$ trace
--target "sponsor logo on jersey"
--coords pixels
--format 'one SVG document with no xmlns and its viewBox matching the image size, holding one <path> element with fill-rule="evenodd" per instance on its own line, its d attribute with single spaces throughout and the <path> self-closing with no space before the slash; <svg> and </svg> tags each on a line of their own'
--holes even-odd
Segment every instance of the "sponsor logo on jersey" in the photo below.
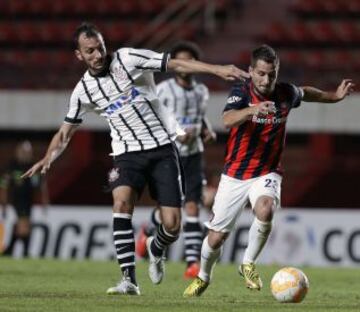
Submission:
<svg viewBox="0 0 360 312">
<path fill-rule="evenodd" d="M 262 124 L 278 124 L 286 122 L 287 118 L 288 117 L 284 117 L 278 118 L 274 116 L 275 117 L 259 117 L 254 115 L 251 119 L 252 122 Z"/>
<path fill-rule="evenodd" d="M 242 100 L 242 97 L 236 96 L 232 96 L 227 99 L 227 104 L 230 104 L 238 102 Z"/>
<path fill-rule="evenodd" d="M 124 105 L 131 104 L 132 100 L 133 100 L 140 94 L 138 90 L 137 90 L 133 87 L 128 94 L 125 94 L 121 96 L 120 97 L 118 100 L 113 103 L 110 104 L 105 110 L 105 111 L 109 116 L 115 112 L 117 110 L 123 107 Z"/>
</svg>

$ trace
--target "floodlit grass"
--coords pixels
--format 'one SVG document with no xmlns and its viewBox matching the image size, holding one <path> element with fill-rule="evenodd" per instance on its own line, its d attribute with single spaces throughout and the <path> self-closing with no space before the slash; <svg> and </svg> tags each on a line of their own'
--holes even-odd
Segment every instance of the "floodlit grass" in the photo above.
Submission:
<svg viewBox="0 0 360 312">
<path fill-rule="evenodd" d="M 68 311 L 152 311 L 156 312 L 167 311 L 201 312 L 218 311 L 224 312 L 233 311 L 239 312 L 246 311 L 360 311 L 360 269 L 332 269 L 302 268 L 309 278 L 310 282 L 310 291 L 302 304 L 279 304 L 272 298 L 269 288 L 271 276 L 277 271 L 278 267 L 258 267 L 266 287 L 260 292 L 251 292 L 244 287 L 243 282 L 238 276 L 235 265 L 217 265 L 214 280 L 202 297 L 189 299 L 183 298 L 182 293 L 189 282 L 182 279 L 184 264 L 178 263 L 167 263 L 166 277 L 162 284 L 156 286 L 152 285 L 147 275 L 147 262 L 139 262 L 137 272 L 142 294 L 140 297 L 116 296 L 107 296 L 105 292 L 108 287 L 115 285 L 119 277 L 117 265 L 113 262 L 69 261 L 43 260 L 18 260 L 2 257 L 0 261 L 0 311 L 34 311 L 39 312 Z"/>
</svg>

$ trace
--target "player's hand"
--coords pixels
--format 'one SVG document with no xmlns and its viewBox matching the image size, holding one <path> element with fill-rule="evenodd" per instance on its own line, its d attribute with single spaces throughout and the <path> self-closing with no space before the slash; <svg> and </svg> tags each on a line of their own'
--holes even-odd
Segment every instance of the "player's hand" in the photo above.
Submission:
<svg viewBox="0 0 360 312">
<path fill-rule="evenodd" d="M 254 111 L 254 115 L 258 116 L 263 117 L 269 114 L 277 112 L 276 111 L 276 110 L 274 102 L 270 101 L 264 101 L 255 106 L 253 106 Z"/>
<path fill-rule="evenodd" d="M 31 177 L 36 174 L 40 172 L 42 174 L 47 174 L 45 173 L 49 170 L 51 162 L 49 158 L 45 157 L 36 163 L 26 172 L 20 177 L 22 178 L 26 178 Z"/>
<path fill-rule="evenodd" d="M 216 141 L 217 137 L 216 133 L 213 131 L 208 130 L 210 129 L 203 129 L 202 134 L 202 138 L 203 142 L 207 144 L 212 143 Z"/>
<path fill-rule="evenodd" d="M 191 128 L 193 127 L 189 128 L 186 128 L 184 129 L 185 133 L 184 135 L 179 135 L 178 134 L 177 139 L 181 144 L 185 144 L 187 145 L 191 143 L 192 143 L 196 136 L 196 132 L 195 128 Z"/>
<path fill-rule="evenodd" d="M 352 81 L 351 79 L 343 79 L 336 91 L 334 97 L 335 95 L 335 101 L 339 101 L 343 99 L 347 96 L 351 94 L 354 90 L 353 89 L 355 85 Z"/>
<path fill-rule="evenodd" d="M 225 80 L 229 81 L 233 81 L 237 79 L 240 80 L 244 80 L 251 77 L 250 76 L 249 73 L 246 72 L 233 65 L 219 65 L 216 72 L 217 75 Z"/>
</svg>

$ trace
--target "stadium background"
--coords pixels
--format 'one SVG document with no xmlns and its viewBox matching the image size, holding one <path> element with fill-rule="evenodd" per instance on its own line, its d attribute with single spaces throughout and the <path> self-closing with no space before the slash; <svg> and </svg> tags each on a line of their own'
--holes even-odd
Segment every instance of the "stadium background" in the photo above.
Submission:
<svg viewBox="0 0 360 312">
<path fill-rule="evenodd" d="M 326 89 L 334 88 L 344 78 L 352 78 L 355 82 L 359 81 L 360 18 L 360 1 L 322 0 L 276 0 L 272 1 L 262 0 L 167 1 L 163 0 L 103 0 L 54 1 L 40 0 L 1 0 L 0 6 L 0 170 L 4 169 L 13 156 L 12 152 L 18 140 L 29 139 L 34 144 L 36 160 L 43 154 L 51 137 L 63 120 L 71 90 L 83 73 L 84 67 L 75 59 L 72 49 L 72 34 L 77 25 L 84 20 L 94 22 L 104 34 L 109 50 L 124 46 L 149 48 L 160 51 L 168 49 L 171 44 L 179 39 L 194 40 L 203 49 L 205 62 L 232 63 L 247 69 L 251 49 L 262 43 L 268 43 L 278 51 L 281 59 L 280 79 L 300 85 L 313 85 Z M 288 126 L 287 147 L 284 152 L 283 163 L 285 170 L 282 193 L 282 202 L 286 220 L 300 220 L 302 225 L 294 230 L 296 238 L 286 237 L 292 242 L 296 239 L 311 241 L 311 237 L 303 238 L 302 233 L 313 216 L 304 217 L 295 207 L 318 212 L 316 221 L 329 225 L 328 234 L 335 230 L 334 238 L 339 246 L 346 245 L 349 251 L 343 260 L 331 262 L 327 264 L 357 265 L 360 261 L 359 227 L 349 222 L 359 217 L 360 199 L 358 195 L 360 167 L 360 150 L 359 95 L 355 93 L 341 104 L 334 106 L 316 107 L 306 104 L 292 113 Z M 110 141 L 106 125 L 90 115 L 88 120 L 75 136 L 65 154 L 57 161 L 49 175 L 50 201 L 58 215 L 72 214 L 74 209 L 82 210 L 84 214 L 95 206 L 101 209 L 105 223 L 110 217 L 111 195 L 103 191 L 106 181 L 106 173 L 111 168 Z M 216 178 L 221 172 L 227 132 L 221 126 L 220 116 L 230 84 L 208 76 L 200 76 L 201 80 L 209 86 L 212 95 L 208 116 L 214 125 L 219 137 L 218 142 L 206 149 L 206 172 L 210 183 L 216 184 Z M 138 205 L 144 207 L 153 205 L 146 192 Z M 327 220 L 339 213 L 346 218 L 338 223 Z M 65 258 L 74 256 L 70 247 L 63 254 Z M 53 245 L 45 255 L 56 255 Z M 165 76 L 157 75 L 155 80 L 160 81 Z M 38 247 L 33 255 L 42 255 Z M 12 225 L 10 216 L 6 226 Z M 83 257 L 90 256 L 84 252 Z"/>
</svg>

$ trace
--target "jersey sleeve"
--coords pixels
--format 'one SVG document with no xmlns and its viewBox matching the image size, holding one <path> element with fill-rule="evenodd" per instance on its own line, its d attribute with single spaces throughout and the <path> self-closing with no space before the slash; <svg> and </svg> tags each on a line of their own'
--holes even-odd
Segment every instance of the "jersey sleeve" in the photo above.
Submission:
<svg viewBox="0 0 360 312">
<path fill-rule="evenodd" d="M 167 68 L 167 64 L 170 58 L 170 53 L 160 53 L 145 49 L 128 49 L 127 56 L 127 63 L 136 69 L 141 70 L 153 72 L 166 72 Z"/>
<path fill-rule="evenodd" d="M 77 89 L 75 89 L 72 94 L 70 100 L 67 114 L 64 120 L 65 123 L 74 124 L 80 124 L 82 123 L 82 119 L 81 117 L 85 115 L 86 111 L 87 113 L 86 107 L 79 97 Z"/>
<path fill-rule="evenodd" d="M 304 94 L 303 90 L 299 87 L 298 87 L 293 84 L 288 84 L 289 94 L 289 99 L 291 107 L 292 108 L 296 108 L 300 106 Z"/>
<path fill-rule="evenodd" d="M 248 97 L 245 90 L 245 86 L 241 84 L 235 84 L 232 88 L 228 97 L 227 100 L 224 110 L 224 112 L 231 110 L 239 110 L 248 107 L 249 102 Z"/>
<path fill-rule="evenodd" d="M 204 84 L 203 86 L 203 93 L 202 91 L 203 95 L 203 100 L 206 104 L 209 100 L 210 96 L 209 90 Z"/>
<path fill-rule="evenodd" d="M 166 88 L 164 82 L 160 83 L 156 86 L 156 92 L 159 100 L 161 104 L 167 106 L 167 98 L 166 93 L 167 95 Z"/>
</svg>

